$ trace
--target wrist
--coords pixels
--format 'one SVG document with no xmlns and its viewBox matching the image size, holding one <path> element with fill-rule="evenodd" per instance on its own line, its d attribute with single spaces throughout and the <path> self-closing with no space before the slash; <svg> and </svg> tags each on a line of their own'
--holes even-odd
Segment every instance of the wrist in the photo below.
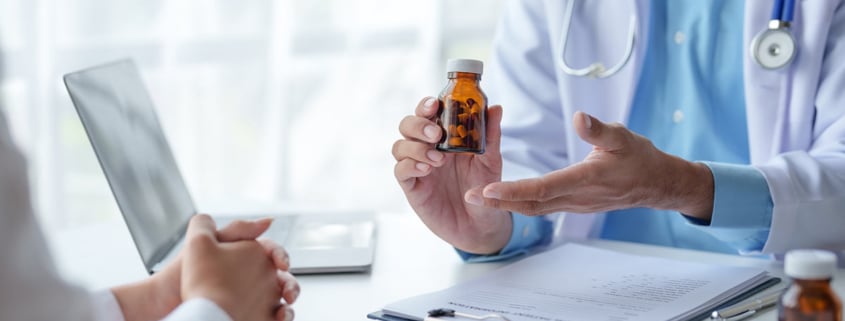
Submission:
<svg viewBox="0 0 845 321">
<path fill-rule="evenodd" d="M 181 299 L 178 295 L 178 291 L 174 294 L 171 288 L 175 286 L 178 290 L 178 284 L 174 285 L 162 284 L 164 283 L 159 274 L 142 281 L 113 288 L 112 291 L 119 304 L 122 313 L 126 321 L 147 320 L 159 320 L 164 318 L 180 304 Z"/>
<path fill-rule="evenodd" d="M 501 220 L 493 220 L 497 222 L 489 226 L 492 228 L 485 231 L 478 231 L 475 238 L 468 239 L 462 244 L 454 244 L 455 247 L 466 252 L 478 255 L 495 255 L 501 252 L 508 243 L 510 239 L 513 229 L 513 223 L 510 212 L 506 211 L 502 211 L 502 213 L 492 214 Z"/>
<path fill-rule="evenodd" d="M 684 171 L 688 174 L 682 176 L 685 180 L 682 186 L 679 187 L 683 195 L 680 195 L 681 202 L 675 210 L 685 215 L 709 222 L 712 216 L 714 193 L 714 181 L 712 173 L 709 168 L 703 163 L 684 161 L 688 170 Z"/>
<path fill-rule="evenodd" d="M 181 283 L 180 273 L 172 273 L 172 276 L 170 270 L 166 269 L 158 274 L 154 275 L 147 280 L 150 284 L 148 289 L 151 296 L 150 300 L 152 309 L 160 316 L 156 320 L 164 317 L 174 310 L 182 303 L 181 292 Z"/>
<path fill-rule="evenodd" d="M 692 162 L 667 154 L 670 160 L 669 170 L 666 176 L 667 181 L 663 185 L 662 199 L 655 208 L 677 211 L 685 215 L 706 221 L 710 220 L 712 216 L 714 193 L 714 183 L 713 176 L 709 168 L 704 163 Z"/>
</svg>

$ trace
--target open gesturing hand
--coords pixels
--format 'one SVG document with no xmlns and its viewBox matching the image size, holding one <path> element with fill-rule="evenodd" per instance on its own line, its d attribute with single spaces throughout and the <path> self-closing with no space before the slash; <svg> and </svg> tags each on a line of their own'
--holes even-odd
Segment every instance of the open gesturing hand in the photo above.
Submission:
<svg viewBox="0 0 845 321">
<path fill-rule="evenodd" d="M 468 192 L 479 205 L 532 215 L 560 212 L 589 213 L 635 207 L 645 207 L 674 210 L 703 219 L 709 219 L 712 211 L 713 191 L 713 179 L 709 168 L 703 164 L 690 162 L 660 151 L 646 138 L 632 132 L 620 124 L 605 124 L 582 112 L 576 112 L 573 118 L 574 126 L 580 138 L 594 146 L 593 150 L 583 161 L 540 177 L 509 182 L 496 182 L 475 188 Z"/>
</svg>

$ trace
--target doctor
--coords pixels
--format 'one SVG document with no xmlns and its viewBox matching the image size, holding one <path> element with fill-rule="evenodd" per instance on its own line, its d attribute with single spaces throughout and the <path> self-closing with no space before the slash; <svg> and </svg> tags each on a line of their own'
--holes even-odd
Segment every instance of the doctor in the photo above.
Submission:
<svg viewBox="0 0 845 321">
<path fill-rule="evenodd" d="M 170 321 L 193 320 L 224 321 L 293 320 L 293 311 L 289 305 L 295 301 L 299 293 L 299 284 L 288 271 L 289 260 L 284 249 L 270 241 L 255 241 L 270 225 L 272 221 L 236 222 L 218 231 L 208 215 L 196 215 L 189 223 L 185 246 L 177 259 L 161 272 L 142 281 L 92 293 L 66 283 L 58 274 L 49 255 L 45 241 L 38 227 L 30 205 L 27 172 L 24 159 L 12 142 L 4 115 L 0 108 L 0 259 L 0 320 L 32 321 L 41 320 L 105 321 L 166 320 Z"/>
<path fill-rule="evenodd" d="M 728 253 L 777 255 L 794 248 L 845 249 L 845 5 L 844 1 L 669 1 L 567 1 L 507 0 L 483 86 L 495 106 L 489 107 L 488 149 L 484 155 L 446 154 L 433 149 L 441 134 L 432 120 L 437 110 L 436 98 L 423 98 L 414 114 L 400 121 L 401 139 L 394 144 L 395 175 L 408 200 L 422 221 L 438 236 L 455 246 L 466 261 L 500 260 L 567 239 L 601 238 Z"/>
</svg>

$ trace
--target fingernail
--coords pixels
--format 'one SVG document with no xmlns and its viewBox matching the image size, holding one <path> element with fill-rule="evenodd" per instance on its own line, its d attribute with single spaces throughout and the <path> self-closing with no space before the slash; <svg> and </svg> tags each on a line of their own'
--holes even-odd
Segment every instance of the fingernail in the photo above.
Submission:
<svg viewBox="0 0 845 321">
<path fill-rule="evenodd" d="M 425 163 L 417 163 L 415 166 L 418 170 L 423 171 L 427 171 L 430 167 L 431 166 Z"/>
<path fill-rule="evenodd" d="M 274 254 L 279 261 L 285 262 L 285 263 L 289 268 L 290 264 L 290 260 L 289 256 L 283 255 L 282 254 L 278 252 L 274 252 Z"/>
<path fill-rule="evenodd" d="M 294 300 L 295 302 L 296 298 L 297 300 L 300 294 L 300 290 L 298 289 L 294 290 L 294 291 L 292 295 L 292 300 Z"/>
<path fill-rule="evenodd" d="M 468 195 L 467 195 L 465 200 L 466 200 L 467 203 L 474 205 L 481 205 L 483 204 L 483 200 L 479 195 L 472 193 Z"/>
<path fill-rule="evenodd" d="M 294 318 L 294 310 L 289 307 L 285 307 L 285 321 L 292 321 Z"/>
<path fill-rule="evenodd" d="M 437 126 L 431 125 L 429 125 L 424 128 L 424 135 L 431 139 L 436 139 L 437 135 L 440 130 Z"/>
<path fill-rule="evenodd" d="M 426 111 L 431 111 L 437 100 L 435 98 L 431 97 L 429 97 L 424 103 L 424 107 Z"/>
<path fill-rule="evenodd" d="M 581 113 L 583 114 L 584 118 L 584 122 L 587 129 L 591 129 L 592 124 L 591 117 L 589 114 L 582 112 Z"/>
<path fill-rule="evenodd" d="M 436 162 L 440 161 L 444 156 L 443 153 L 433 150 L 429 150 L 426 154 L 429 159 Z"/>
<path fill-rule="evenodd" d="M 490 188 L 483 190 L 483 196 L 487 198 L 501 199 L 501 193 L 498 191 L 494 189 Z"/>
</svg>

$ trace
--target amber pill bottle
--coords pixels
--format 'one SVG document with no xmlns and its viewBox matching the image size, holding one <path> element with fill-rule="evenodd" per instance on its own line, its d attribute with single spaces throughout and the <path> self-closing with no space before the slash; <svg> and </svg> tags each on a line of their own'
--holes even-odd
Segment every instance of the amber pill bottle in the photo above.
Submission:
<svg viewBox="0 0 845 321">
<path fill-rule="evenodd" d="M 787 253 L 785 257 L 785 273 L 792 279 L 792 283 L 780 298 L 778 306 L 778 320 L 783 321 L 842 321 L 842 303 L 830 285 L 831 280 L 837 266 L 836 257 L 832 252 L 817 250 L 794 250 Z"/>
<path fill-rule="evenodd" d="M 443 131 L 440 142 L 436 145 L 437 149 L 446 152 L 459 152 L 483 154 L 485 150 L 486 140 L 486 126 L 487 98 L 479 85 L 483 69 L 483 64 L 480 60 L 464 59 L 452 59 L 447 62 L 446 69 L 449 81 L 439 96 L 439 107 L 436 121 Z"/>
</svg>

